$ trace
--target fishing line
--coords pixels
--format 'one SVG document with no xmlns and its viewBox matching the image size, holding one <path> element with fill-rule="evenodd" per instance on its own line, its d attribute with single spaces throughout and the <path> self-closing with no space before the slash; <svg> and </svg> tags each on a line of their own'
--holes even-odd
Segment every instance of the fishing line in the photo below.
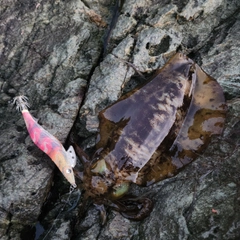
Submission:
<svg viewBox="0 0 240 240">
<path fill-rule="evenodd" d="M 52 229 L 56 226 L 56 220 L 60 219 L 59 216 L 63 213 L 69 212 L 74 209 L 77 205 L 78 202 L 80 198 L 80 190 L 78 189 L 79 190 L 75 191 L 79 193 L 77 199 L 77 201 L 75 201 L 75 205 L 73 202 L 72 205 L 70 200 L 72 193 L 77 189 L 75 188 L 71 185 L 69 189 L 69 195 L 67 199 L 62 207 L 54 220 L 54 222 L 51 227 L 46 234 L 42 240 L 45 240 L 47 236 L 51 233 Z M 68 205 L 72 206 L 68 210 L 64 212 L 64 210 L 67 205 Z"/>
</svg>

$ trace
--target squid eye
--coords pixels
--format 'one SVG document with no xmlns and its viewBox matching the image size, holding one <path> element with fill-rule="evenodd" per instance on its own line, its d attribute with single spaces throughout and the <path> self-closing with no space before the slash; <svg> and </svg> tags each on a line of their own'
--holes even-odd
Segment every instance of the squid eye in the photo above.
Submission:
<svg viewBox="0 0 240 240">
<path fill-rule="evenodd" d="M 91 168 L 91 172 L 98 174 L 102 174 L 106 173 L 107 169 L 107 167 L 106 163 L 104 159 L 100 160 L 98 160 Z"/>
<path fill-rule="evenodd" d="M 118 184 L 115 186 L 114 187 L 114 191 L 113 189 L 112 196 L 115 198 L 119 198 L 125 194 L 125 192 L 126 194 L 129 188 L 129 184 L 128 182 L 124 182 L 120 184 Z"/>
<path fill-rule="evenodd" d="M 67 173 L 69 174 L 73 171 L 71 169 L 67 169 L 66 172 Z"/>
</svg>

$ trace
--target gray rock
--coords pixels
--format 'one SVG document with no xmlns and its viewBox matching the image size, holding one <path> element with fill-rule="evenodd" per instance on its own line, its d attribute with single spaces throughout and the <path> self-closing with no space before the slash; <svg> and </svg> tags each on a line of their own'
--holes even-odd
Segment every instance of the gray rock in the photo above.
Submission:
<svg viewBox="0 0 240 240">
<path fill-rule="evenodd" d="M 83 98 L 88 76 L 92 69 L 97 63 L 101 50 L 101 43 L 99 39 L 105 30 L 91 21 L 87 13 L 88 7 L 81 1 L 63 2 L 59 1 L 53 2 L 12 1 L 1 3 L 0 10 L 1 19 L 0 24 L 1 37 L 0 46 L 0 76 L 0 143 L 0 191 L 1 215 L 0 234 L 1 238 L 7 233 L 6 239 L 20 239 L 27 226 L 34 226 L 41 212 L 41 208 L 46 200 L 53 182 L 54 165 L 49 158 L 38 149 L 29 138 L 25 125 L 20 113 L 17 113 L 11 104 L 13 97 L 23 94 L 29 98 L 32 114 L 47 131 L 54 135 L 64 144 L 76 118 Z M 66 181 L 61 178 L 62 186 L 67 185 Z"/>
<path fill-rule="evenodd" d="M 108 54 L 98 63 L 103 46 L 102 40 L 111 18 L 113 4 L 110 0 L 92 1 L 83 1 L 76 0 L 68 2 L 60 1 L 35 3 L 31 1 L 18 2 L 14 1 L 1 3 L 0 10 L 1 17 L 0 24 L 1 37 L 0 46 L 0 161 L 0 239 L 21 239 L 28 224 L 34 227 L 40 214 L 43 204 L 49 193 L 53 177 L 53 165 L 50 159 L 45 155 L 31 142 L 20 114 L 15 112 L 10 105 L 12 98 L 20 94 L 28 95 L 31 106 L 31 113 L 38 119 L 40 124 L 64 143 L 72 127 L 83 141 L 79 143 L 86 150 L 93 146 L 98 127 L 98 112 L 117 100 L 122 93 L 144 80 L 134 77 L 136 73 L 125 61 L 133 63 L 138 70 L 144 73 L 149 73 L 164 65 L 166 59 L 178 49 L 185 51 L 209 74 L 216 78 L 222 86 L 228 99 L 229 111 L 225 130 L 223 136 L 214 139 L 204 154 L 173 178 L 165 180 L 147 188 L 133 187 L 133 192 L 139 195 L 147 192 L 154 203 L 154 208 L 150 216 L 141 222 L 129 221 L 113 210 L 109 210 L 106 224 L 102 227 L 98 212 L 93 206 L 84 214 L 79 214 L 82 208 L 81 204 L 73 211 L 60 216 L 57 220 L 58 224 L 51 228 L 57 215 L 52 213 L 58 212 L 62 197 L 56 201 L 55 207 L 47 215 L 48 227 L 44 226 L 45 232 L 42 237 L 50 230 L 49 239 L 211 239 L 240 239 L 239 182 L 239 119 L 240 115 L 239 68 L 239 16 L 240 2 L 236 0 L 176 1 L 138 1 L 134 0 L 124 1 L 120 16 L 109 41 Z M 55 188 L 61 192 L 68 183 L 62 178 L 55 180 Z"/>
</svg>

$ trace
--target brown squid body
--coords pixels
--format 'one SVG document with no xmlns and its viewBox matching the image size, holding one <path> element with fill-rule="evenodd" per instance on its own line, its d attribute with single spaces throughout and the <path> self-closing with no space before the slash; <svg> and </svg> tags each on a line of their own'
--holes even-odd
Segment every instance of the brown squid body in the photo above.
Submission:
<svg viewBox="0 0 240 240">
<path fill-rule="evenodd" d="M 157 71 L 154 77 L 143 86 L 135 89 L 120 98 L 117 102 L 100 112 L 99 117 L 100 122 L 98 139 L 96 147 L 96 151 L 90 161 L 83 152 L 76 150 L 84 161 L 84 171 L 82 176 L 83 186 L 88 196 L 106 199 L 113 201 L 123 196 L 128 190 L 128 185 L 132 182 L 142 185 L 147 185 L 174 175 L 184 166 L 194 160 L 197 156 L 207 145 L 212 135 L 221 134 L 223 127 L 226 111 L 226 106 L 223 92 L 219 84 L 190 59 L 181 53 L 177 54 L 169 60 L 164 67 Z"/>
</svg>

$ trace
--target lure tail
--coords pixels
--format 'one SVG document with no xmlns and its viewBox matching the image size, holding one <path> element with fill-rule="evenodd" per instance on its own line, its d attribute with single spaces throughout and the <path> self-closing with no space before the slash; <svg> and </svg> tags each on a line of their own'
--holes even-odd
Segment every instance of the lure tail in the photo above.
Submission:
<svg viewBox="0 0 240 240">
<path fill-rule="evenodd" d="M 37 123 L 37 122 L 33 117 L 28 110 L 29 107 L 28 98 L 24 96 L 15 97 L 13 103 L 16 104 L 17 110 L 21 111 L 28 131 L 31 138 L 34 143 L 44 152 L 48 155 L 57 166 L 62 173 L 72 186 L 76 187 L 75 179 L 74 174 L 72 169 L 76 164 L 76 157 L 75 152 L 72 146 L 66 151 L 62 145 L 59 140 L 52 135 Z"/>
<path fill-rule="evenodd" d="M 13 104 L 17 106 L 16 107 L 17 110 L 22 112 L 24 110 L 29 110 L 27 109 L 31 107 L 30 106 L 28 102 L 28 98 L 26 96 L 22 95 L 19 96 L 14 98 L 13 100 Z"/>
</svg>

